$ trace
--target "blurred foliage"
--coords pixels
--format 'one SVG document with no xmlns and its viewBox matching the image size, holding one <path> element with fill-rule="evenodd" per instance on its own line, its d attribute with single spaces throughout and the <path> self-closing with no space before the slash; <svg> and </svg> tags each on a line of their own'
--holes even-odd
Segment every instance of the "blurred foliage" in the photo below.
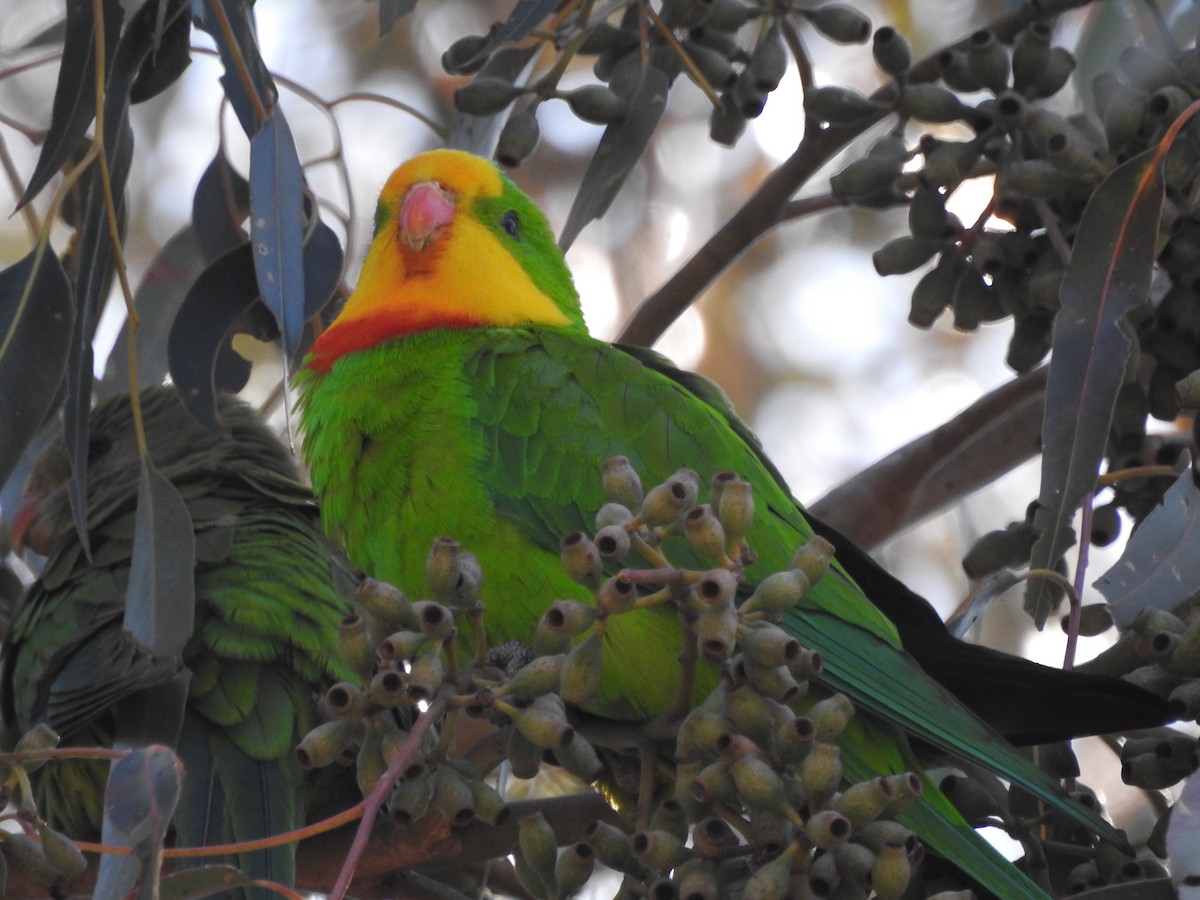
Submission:
<svg viewBox="0 0 1200 900">
<path fill-rule="evenodd" d="M 1031 0 L 1011 8 L 981 3 L 962 16 L 960 38 L 922 31 L 922 6 L 704 0 L 453 3 L 363 3 L 379 26 L 361 19 L 340 33 L 319 6 L 302 33 L 315 61 L 286 77 L 264 62 L 263 44 L 296 38 L 257 31 L 252 5 L 234 0 L 152 0 L 124 13 L 122 3 L 71 1 L 51 19 L 5 12 L 0 158 L 28 234 L 4 231 L 6 267 L 0 276 L 0 495 L 9 510 L 44 430 L 63 427 L 79 473 L 84 471 L 89 407 L 101 395 L 170 376 L 199 420 L 218 429 L 215 394 L 249 389 L 278 402 L 277 384 L 336 306 L 356 236 L 353 180 L 371 179 L 426 142 L 427 125 L 451 143 L 544 173 L 569 171 L 572 201 L 564 215 L 564 245 L 593 233 L 620 258 L 610 277 L 638 298 L 662 275 L 668 219 L 647 208 L 644 196 L 702 195 L 704 239 L 633 317 L 625 339 L 651 342 L 736 260 L 797 262 L 780 226 L 817 238 L 816 214 L 835 242 L 849 233 L 873 242 L 879 275 L 922 273 L 911 285 L 910 323 L 943 329 L 939 341 L 920 344 L 931 368 L 972 344 L 944 334 L 1012 321 L 1005 362 L 1022 373 L 1050 359 L 1045 396 L 1042 484 L 1026 515 L 1009 524 L 995 518 L 963 561 L 972 580 L 1024 566 L 1070 573 L 1076 595 L 1085 587 L 1087 542 L 1099 547 L 1139 528 L 1102 590 L 1112 611 L 1068 616 L 1070 634 L 1105 632 L 1113 619 L 1128 631 L 1089 667 L 1120 672 L 1177 702 L 1185 719 L 1197 716 L 1194 597 L 1200 584 L 1190 536 L 1197 510 L 1190 460 L 1200 349 L 1200 220 L 1196 207 L 1200 133 L 1190 116 L 1200 85 L 1195 9 L 1188 3 L 1104 4 L 1072 0 Z M 758 393 L 773 379 L 814 380 L 761 350 L 804 341 L 760 314 L 786 308 L 755 302 L 754 291 L 782 281 L 740 282 L 745 266 L 710 292 L 722 339 L 707 363 L 739 401 Z M 1153 793 L 1177 784 L 1196 768 L 1194 739 L 1164 733 L 1123 744 L 1122 776 Z M 192 218 L 161 211 L 181 150 L 169 142 L 182 120 L 209 117 L 219 142 L 211 164 L 187 186 Z M 744 151 L 755 122 L 781 106 L 791 77 L 803 91 L 803 131 L 776 166 Z M 141 326 L 123 329 L 102 380 L 94 378 L 94 341 L 107 303 L 136 309 Z M 227 118 L 195 98 L 188 63 L 216 52 Z M 1097 858 L 1065 879 L 1070 891 L 1139 874 Z M 1061 601 L 1047 579 L 1033 579 L 1026 604 L 1040 627 Z M 561 110 L 601 129 L 595 148 L 569 149 Z M 321 40 L 352 46 L 346 72 L 331 76 L 315 62 Z M 698 144 L 697 122 L 733 161 L 707 185 L 693 173 L 719 171 Z M 545 868 L 536 821 L 521 828 L 526 868 Z M 989 199 L 965 222 L 952 209 L 956 197 L 981 186 Z M 749 355 L 724 354 L 738 335 L 776 332 Z M 10 559 L 0 571 L 5 604 L 28 569 Z M 415 107 L 436 110 L 395 130 L 382 119 Z M 834 59 L 857 73 L 823 84 Z M 858 394 L 851 414 L 864 416 L 874 399 Z M 44 64 L 59 64 L 56 85 L 44 80 Z M 1164 847 L 1165 815 L 1149 846 Z"/>
</svg>

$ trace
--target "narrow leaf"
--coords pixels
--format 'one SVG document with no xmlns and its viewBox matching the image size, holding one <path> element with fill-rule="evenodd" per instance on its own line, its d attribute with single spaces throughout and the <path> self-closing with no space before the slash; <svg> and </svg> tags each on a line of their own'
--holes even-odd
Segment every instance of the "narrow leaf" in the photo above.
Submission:
<svg viewBox="0 0 1200 900">
<path fill-rule="evenodd" d="M 231 165 L 220 147 L 200 179 L 193 197 L 192 220 L 205 259 L 211 263 L 230 249 L 246 241 L 247 237 L 242 225 L 250 210 L 249 184 Z"/>
<path fill-rule="evenodd" d="M 166 7 L 160 4 L 159 11 L 161 32 L 155 35 L 156 45 L 139 70 L 130 90 L 130 96 L 133 103 L 143 102 L 156 96 L 173 84 L 182 74 L 190 63 L 191 17 L 178 15 L 171 23 L 165 20 Z"/>
<path fill-rule="evenodd" d="M 5 424 L 0 430 L 0 485 L 6 481 L 19 460 L 24 449 L 48 416 L 63 380 L 74 312 L 70 285 L 58 259 L 49 246 L 40 246 L 0 273 L 0 420 Z"/>
<path fill-rule="evenodd" d="M 276 100 L 277 90 L 258 49 L 250 4 L 239 0 L 203 0 L 197 7 L 197 24 L 212 37 L 217 47 L 225 72 L 220 81 L 243 130 L 249 136 L 254 136 L 262 125 L 256 113 L 256 105 L 251 99 L 250 91 L 254 92 L 263 108 L 267 108 Z M 235 46 L 230 45 L 225 30 L 219 26 L 212 10 L 219 2 L 224 12 Z M 242 75 L 243 71 L 248 73 L 249 91 Z"/>
<path fill-rule="evenodd" d="M 179 795 L 183 774 L 179 758 L 167 747 L 154 745 L 136 750 L 112 764 L 105 793 L 102 841 L 108 845 L 129 848 L 130 856 L 103 855 L 94 894 L 95 898 L 124 898 L 141 879 L 144 886 L 157 884 L 162 855 L 162 848 Z"/>
<path fill-rule="evenodd" d="M 1163 498 L 1162 505 L 1152 511 L 1131 536 L 1119 560 L 1094 584 L 1108 601 L 1113 619 L 1120 628 L 1128 628 L 1142 609 L 1151 608 L 1171 611 L 1200 591 L 1200 493 L 1196 485 L 1195 473 L 1189 465 L 1179 476 Z"/>
<path fill-rule="evenodd" d="M 219 356 L 237 324 L 258 300 L 258 287 L 255 277 L 252 251 L 249 244 L 243 244 L 224 255 L 197 277 L 180 307 L 171 327 L 167 348 L 171 378 L 190 414 L 210 431 L 219 432 L 222 426 L 217 413 L 215 375 Z M 245 376 L 249 375 L 249 366 L 245 363 Z"/>
<path fill-rule="evenodd" d="M 1115 169 L 1094 193 L 1083 214 L 1060 292 L 1061 308 L 1056 316 L 1046 395 L 1046 411 L 1043 427 L 1043 456 L 1039 505 L 1034 524 L 1040 533 L 1032 553 L 1031 567 L 1051 568 L 1073 542 L 1070 521 L 1088 491 L 1094 487 L 1131 345 L 1124 317 L 1147 299 L 1164 190 L 1161 169 L 1162 146 L 1139 155 Z M 1024 606 L 1041 629 L 1055 603 L 1044 579 L 1036 579 L 1028 587 Z"/>
<path fill-rule="evenodd" d="M 639 161 L 665 110 L 670 83 L 666 74 L 652 67 L 645 67 L 637 87 L 626 100 L 627 115 L 619 121 L 607 126 L 583 179 L 559 241 L 564 252 L 588 223 L 604 215 L 635 165 Z"/>
<path fill-rule="evenodd" d="M 151 263 L 133 297 L 139 323 L 137 335 L 137 365 L 139 387 L 161 384 L 168 371 L 167 349 L 168 337 L 173 321 L 191 286 L 204 267 L 204 257 L 200 250 L 198 233 L 190 226 L 186 226 L 167 241 Z M 129 390 L 129 360 L 128 356 L 129 324 L 125 321 L 109 356 L 104 377 L 99 387 L 100 398 Z"/>
<path fill-rule="evenodd" d="M 304 244 L 305 299 L 304 316 L 306 320 L 320 314 L 327 306 L 334 296 L 340 281 L 344 256 L 340 242 L 331 228 L 319 220 L 313 227 Z"/>
<path fill-rule="evenodd" d="M 182 657 L 184 647 L 193 632 L 195 600 L 194 581 L 195 551 L 192 521 L 185 502 L 172 482 L 159 473 L 150 460 L 144 456 L 140 474 L 130 577 L 125 608 L 124 629 L 156 655 Z"/>
<path fill-rule="evenodd" d="M 491 36 L 489 42 L 479 55 L 488 54 L 498 47 L 507 44 L 517 42 L 530 34 L 560 4 L 562 0 L 518 0 L 508 18 Z"/>
<path fill-rule="evenodd" d="M 87 452 L 94 363 L 91 339 L 100 303 L 106 295 L 113 268 L 113 246 L 101 178 L 93 178 L 79 240 L 79 254 L 75 281 L 76 315 L 67 367 L 67 396 L 64 408 L 64 435 L 73 470 L 68 490 L 76 528 L 85 552 L 90 556 L 90 542 L 85 521 Z M 120 231 L 123 224 L 126 183 L 130 166 L 133 138 L 128 119 L 131 86 L 146 57 L 154 48 L 159 26 L 172 24 L 177 16 L 186 15 L 188 0 L 165 0 L 144 4 L 130 20 L 113 53 L 104 102 L 103 150 L 108 164 L 113 202 Z"/>
<path fill-rule="evenodd" d="M 251 141 L 250 182 L 251 237 L 253 243 L 255 272 L 261 296 L 280 324 L 286 356 L 289 360 L 300 343 L 305 319 L 305 303 L 303 245 L 303 174 L 293 139 L 281 109 L 276 106 Z"/>
<path fill-rule="evenodd" d="M 161 880 L 160 887 L 160 900 L 195 900 L 216 895 L 224 895 L 236 888 L 250 887 L 254 885 L 254 880 L 233 866 L 214 864 L 176 871 Z"/>
<path fill-rule="evenodd" d="M 92 0 L 68 0 L 66 7 L 66 25 L 61 64 L 51 110 L 51 121 L 36 166 L 17 208 L 23 206 L 38 194 L 71 156 L 84 138 L 88 127 L 95 115 L 96 86 L 95 25 Z M 102 7 L 105 46 L 110 50 L 118 43 L 123 15 L 119 0 L 104 0 Z"/>
</svg>

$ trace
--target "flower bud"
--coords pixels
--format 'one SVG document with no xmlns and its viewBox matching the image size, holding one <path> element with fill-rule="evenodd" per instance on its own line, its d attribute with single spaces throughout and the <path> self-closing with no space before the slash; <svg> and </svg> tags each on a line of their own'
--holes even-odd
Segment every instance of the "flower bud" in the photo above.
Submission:
<svg viewBox="0 0 1200 900">
<path fill-rule="evenodd" d="M 694 504 L 698 491 L 698 486 L 691 479 L 677 472 L 661 484 L 654 487 L 646 495 L 642 504 L 641 517 L 649 525 L 653 527 L 665 526 L 673 523 Z"/>
<path fill-rule="evenodd" d="M 808 717 L 798 717 L 787 721 L 776 728 L 775 735 L 775 749 L 780 761 L 786 764 L 793 764 L 804 758 L 812 747 L 815 740 L 815 728 Z"/>
<path fill-rule="evenodd" d="M 967 141 L 941 141 L 925 152 L 925 160 L 919 176 L 920 182 L 925 186 L 945 189 L 947 194 L 953 191 L 969 174 L 981 155 L 982 143 L 977 139 Z"/>
<path fill-rule="evenodd" d="M 597 592 L 596 599 L 598 613 L 604 616 L 615 615 L 632 609 L 638 597 L 636 586 L 626 577 L 619 573 L 604 581 Z"/>
<path fill-rule="evenodd" d="M 462 550 L 458 542 L 450 538 L 440 537 L 435 539 L 426 563 L 426 573 L 429 589 L 439 601 L 452 606 L 467 606 L 476 599 L 482 575 L 478 561 L 473 554 Z"/>
<path fill-rule="evenodd" d="M 610 502 L 622 505 L 631 510 L 639 510 L 643 504 L 644 493 L 640 479 L 626 456 L 614 456 L 605 460 L 602 467 L 602 482 L 604 494 Z"/>
<path fill-rule="evenodd" d="M 494 826 L 502 825 L 507 821 L 511 814 L 510 808 L 497 791 L 489 785 L 481 778 L 474 778 L 467 781 L 471 794 L 475 817 L 486 824 Z"/>
<path fill-rule="evenodd" d="M 1028 95 L 1037 98 L 1046 98 L 1054 95 L 1065 86 L 1076 65 L 1075 57 L 1065 47 L 1051 47 L 1046 62 Z"/>
<path fill-rule="evenodd" d="M 954 286 L 968 263 L 957 254 L 947 253 L 942 255 L 937 265 L 920 279 L 913 290 L 908 321 L 914 326 L 920 328 L 929 328 L 952 299 Z"/>
<path fill-rule="evenodd" d="M 638 873 L 641 869 L 631 852 L 631 840 L 628 834 L 610 823 L 597 819 L 585 827 L 584 840 L 593 850 L 597 859 L 607 867 L 625 873 Z"/>
<path fill-rule="evenodd" d="M 876 63 L 882 71 L 893 77 L 902 75 L 908 71 L 912 63 L 911 51 L 907 39 L 899 32 L 890 26 L 883 26 L 875 31 L 872 44 L 872 52 Z"/>
<path fill-rule="evenodd" d="M 925 122 L 942 123 L 956 121 L 967 118 L 970 110 L 953 92 L 939 85 L 931 84 L 905 84 L 898 105 L 898 112 L 903 116 L 914 118 Z"/>
<path fill-rule="evenodd" d="M 1200 618 L 1189 625 L 1180 636 L 1170 658 L 1161 662 L 1163 666 L 1169 673 L 1179 676 L 1192 676 L 1200 674 Z"/>
<path fill-rule="evenodd" d="M 908 210 L 908 227 L 914 238 L 927 239 L 944 239 L 947 235 L 948 217 L 945 206 L 946 199 L 939 191 L 922 184 L 913 194 Z"/>
<path fill-rule="evenodd" d="M 736 639 L 738 617 L 730 605 L 720 605 L 709 609 L 696 620 L 694 628 L 700 652 L 705 661 L 714 666 L 722 666 L 731 653 Z"/>
<path fill-rule="evenodd" d="M 732 86 L 736 80 L 737 74 L 730 59 L 726 54 L 704 44 L 689 40 L 683 43 L 683 47 L 695 66 L 701 78 L 716 90 L 723 91 Z"/>
<path fill-rule="evenodd" d="M 334 720 L 317 726 L 304 737 L 296 749 L 296 757 L 302 768 L 307 769 L 324 767 L 332 763 L 349 744 L 354 734 L 354 723 L 350 721 Z"/>
<path fill-rule="evenodd" d="M 777 21 L 763 33 L 752 54 L 746 69 L 756 90 L 769 93 L 777 88 L 788 67 L 789 57 L 781 35 L 780 28 Z"/>
<path fill-rule="evenodd" d="M 384 775 L 388 767 L 382 751 L 382 736 L 379 729 L 371 726 L 372 723 L 368 722 L 364 738 L 361 743 L 355 761 L 354 769 L 360 792 L 364 797 L 371 793 Z"/>
<path fill-rule="evenodd" d="M 502 685 L 495 690 L 496 696 L 512 696 L 531 699 L 558 690 L 562 671 L 567 657 L 563 654 L 536 657 L 516 672 Z"/>
<path fill-rule="evenodd" d="M 818 7 L 796 10 L 799 14 L 810 22 L 815 29 L 831 40 L 844 44 L 864 44 L 871 34 L 871 20 L 858 9 L 849 5 L 837 3 L 830 3 Z"/>
<path fill-rule="evenodd" d="M 767 667 L 784 666 L 797 658 L 802 649 L 799 641 L 777 626 L 765 621 L 739 625 L 737 632 L 737 639 L 744 655 L 758 665 Z"/>
<path fill-rule="evenodd" d="M 793 872 L 793 863 L 798 850 L 798 844 L 793 842 L 773 859 L 758 868 L 747 881 L 741 895 L 744 900 L 784 900 L 792 895 L 791 887 Z M 833 884 L 828 890 L 832 892 Z"/>
<path fill-rule="evenodd" d="M 509 735 L 506 756 L 513 775 L 518 778 L 527 779 L 535 777 L 540 769 L 543 757 L 543 749 L 525 737 L 521 731 L 514 727 Z"/>
<path fill-rule="evenodd" d="M 366 620 L 357 614 L 344 616 L 338 625 L 338 633 L 339 655 L 353 673 L 365 681 L 370 678 L 376 659 L 376 651 L 368 631 Z"/>
<path fill-rule="evenodd" d="M 851 822 L 841 813 L 835 810 L 827 809 L 810 815 L 805 824 L 805 832 L 809 839 L 816 846 L 822 849 L 828 850 L 848 840 L 852 832 Z"/>
<path fill-rule="evenodd" d="M 841 781 L 842 769 L 839 748 L 835 745 L 818 741 L 813 743 L 800 765 L 800 776 L 810 797 L 815 799 L 823 796 L 828 797 L 836 790 Z"/>
<path fill-rule="evenodd" d="M 1019 33 L 1014 42 L 1011 61 L 1014 90 L 1018 91 L 1027 96 L 1033 96 L 1038 81 L 1049 60 L 1052 31 L 1045 22 L 1033 22 Z"/>
<path fill-rule="evenodd" d="M 574 730 L 567 722 L 561 699 L 553 694 L 548 694 L 536 699 L 531 706 L 515 710 L 512 714 L 516 727 L 526 738 L 539 747 L 550 749 L 564 746 L 572 741 L 575 735 Z"/>
<path fill-rule="evenodd" d="M 849 125 L 866 119 L 880 116 L 885 109 L 861 94 L 850 89 L 836 86 L 825 86 L 809 89 L 804 96 L 804 108 L 807 116 L 814 120 L 835 125 Z M 844 195 L 835 188 L 834 194 L 844 199 Z"/>
<path fill-rule="evenodd" d="M 511 83 L 499 78 L 488 76 L 478 76 L 471 82 L 457 89 L 454 93 L 454 105 L 458 111 L 469 115 L 484 116 L 495 114 L 507 107 L 522 91 Z"/>
<path fill-rule="evenodd" d="M 557 838 L 541 811 L 520 817 L 518 825 L 518 849 L 525 862 L 541 881 L 544 886 L 544 896 L 556 896 L 555 868 L 557 860 Z"/>
<path fill-rule="evenodd" d="M 1108 97 L 1103 113 L 1103 126 L 1109 147 L 1114 153 L 1118 152 L 1132 140 L 1141 128 L 1147 105 L 1147 96 L 1144 92 L 1118 81 L 1117 85 Z"/>
<path fill-rule="evenodd" d="M 878 819 L 863 825 L 855 830 L 855 841 L 860 843 L 877 853 L 886 844 L 891 843 L 903 846 L 911 854 L 918 845 L 918 840 L 912 831 L 900 823 L 890 819 Z"/>
<path fill-rule="evenodd" d="M 359 719 L 366 713 L 368 706 L 367 694 L 358 686 L 348 682 L 338 682 L 329 688 L 325 695 L 325 706 L 335 718 L 352 721 Z"/>
<path fill-rule="evenodd" d="M 594 870 L 595 854 L 591 846 L 583 842 L 577 842 L 569 847 L 557 857 L 555 868 L 555 880 L 557 885 L 558 897 L 573 897 L 589 880 Z"/>
<path fill-rule="evenodd" d="M 833 808 L 844 815 L 856 827 L 878 818 L 894 798 L 891 786 L 882 776 L 851 785 L 834 800 Z"/>
<path fill-rule="evenodd" d="M 686 841 L 689 833 L 689 825 L 687 816 L 680 804 L 673 799 L 667 798 L 659 803 L 652 814 L 649 826 L 650 831 L 663 831 L 671 834 L 682 841 Z"/>
<path fill-rule="evenodd" d="M 490 45 L 490 36 L 469 34 L 458 39 L 442 54 L 441 61 L 444 71 L 452 75 L 466 75 L 475 74 L 487 61 L 489 57 L 482 52 Z"/>
<path fill-rule="evenodd" d="M 452 826 L 461 827 L 468 825 L 476 819 L 473 796 L 469 781 L 447 764 L 438 767 L 433 777 L 433 786 L 432 803 L 445 816 Z"/>
<path fill-rule="evenodd" d="M 503 166 L 510 168 L 518 166 L 534 153 L 540 141 L 540 128 L 536 114 L 536 107 L 532 105 L 525 109 L 515 111 L 510 115 L 501 132 L 497 142 L 495 158 Z"/>
<path fill-rule="evenodd" d="M 689 787 L 689 792 L 693 799 L 706 804 L 730 800 L 734 795 L 736 789 L 727 761 L 719 760 L 703 768 L 691 781 Z"/>
<path fill-rule="evenodd" d="M 575 739 L 562 746 L 553 748 L 553 754 L 558 765 L 582 781 L 590 783 L 599 778 L 603 772 L 603 764 L 592 744 L 576 735 Z"/>
<path fill-rule="evenodd" d="M 641 864 L 654 871 L 670 870 L 692 856 L 692 852 L 685 845 L 684 841 L 672 834 L 664 831 L 640 831 L 633 836 L 631 846 L 632 854 Z"/>
<path fill-rule="evenodd" d="M 390 635 L 380 642 L 380 655 L 386 661 L 411 659 L 426 642 L 426 636 L 420 631 L 399 631 Z"/>
<path fill-rule="evenodd" d="M 563 567 L 569 576 L 578 583 L 592 589 L 599 586 L 602 573 L 602 564 L 599 552 L 592 540 L 582 531 L 571 531 L 560 540 L 560 556 Z"/>
<path fill-rule="evenodd" d="M 57 867 L 47 859 L 43 845 L 21 831 L 4 831 L 0 839 L 6 851 L 6 855 L 11 857 L 27 876 L 47 886 L 55 884 L 60 878 L 61 874 Z"/>
<path fill-rule="evenodd" d="M 719 104 L 710 113 L 709 135 L 714 143 L 732 148 L 746 128 L 747 116 L 741 111 L 733 90 L 727 90 L 721 96 Z"/>
<path fill-rule="evenodd" d="M 708 504 L 702 504 L 691 508 L 683 517 L 684 534 L 691 547 L 701 556 L 714 561 L 721 561 L 725 556 L 726 537 L 721 523 Z"/>
<path fill-rule="evenodd" d="M 740 606 L 740 611 L 743 615 L 753 612 L 762 612 L 770 614 L 784 612 L 795 606 L 811 588 L 812 582 L 805 573 L 798 569 L 793 568 L 785 571 L 771 574 L 761 581 L 749 598 Z"/>
<path fill-rule="evenodd" d="M 817 741 L 831 742 L 837 739 L 855 713 L 853 703 L 843 694 L 837 693 L 811 706 L 806 716 L 813 724 Z"/>
<path fill-rule="evenodd" d="M 899 900 L 907 888 L 911 875 L 911 865 L 904 847 L 897 844 L 885 844 L 878 852 L 871 873 L 871 886 L 879 900 Z"/>
<path fill-rule="evenodd" d="M 941 250 L 945 243 L 941 239 L 919 238 L 908 236 L 902 236 L 888 242 L 872 254 L 872 260 L 877 273 L 882 276 L 908 273 L 922 266 Z"/>
<path fill-rule="evenodd" d="M 674 879 L 678 886 L 677 895 L 688 900 L 718 900 L 722 896 L 716 866 L 711 859 L 692 859 L 680 866 L 674 873 Z"/>
<path fill-rule="evenodd" d="M 603 657 L 602 634 L 598 631 L 594 631 L 570 651 L 561 672 L 561 681 L 560 694 L 565 702 L 580 706 L 590 699 L 598 688 L 603 674 Z"/>
<path fill-rule="evenodd" d="M 632 522 L 634 515 L 630 508 L 620 503 L 608 502 L 597 513 L 595 519 L 595 526 L 598 532 L 613 526 L 623 527 Z"/>
<path fill-rule="evenodd" d="M 893 187 L 901 174 L 901 164 L 891 159 L 867 156 L 850 163 L 843 169 L 830 178 L 830 188 L 834 196 L 845 203 L 856 203 L 865 200 Z M 836 125 L 844 123 L 832 122 Z"/>
<path fill-rule="evenodd" d="M 583 121 L 595 124 L 606 125 L 620 120 L 624 115 L 625 103 L 615 92 L 602 85 L 592 84 L 574 90 L 566 94 L 564 98 L 575 115 Z"/>
<path fill-rule="evenodd" d="M 612 524 L 604 527 L 597 531 L 594 539 L 594 543 L 598 551 L 602 563 L 615 564 L 621 563 L 629 553 L 631 549 L 631 540 L 629 534 L 623 525 Z"/>
<path fill-rule="evenodd" d="M 413 604 L 413 611 L 418 625 L 425 637 L 431 640 L 440 641 L 452 638 L 456 635 L 454 624 L 454 615 L 449 608 L 433 601 L 420 601 Z"/>
<path fill-rule="evenodd" d="M 959 50 L 945 50 L 938 54 L 936 61 L 940 78 L 949 88 L 960 93 L 971 93 L 981 90 L 982 86 L 968 69 L 966 52 Z"/>
<path fill-rule="evenodd" d="M 754 515 L 754 503 L 751 483 L 731 472 L 714 474 L 712 485 L 711 507 L 715 512 L 725 532 L 727 541 L 731 543 L 740 542 L 752 527 Z"/>
<path fill-rule="evenodd" d="M 967 65 L 973 77 L 984 87 L 996 94 L 1003 92 L 1007 87 L 1011 70 L 1008 52 L 989 30 L 980 30 L 971 35 L 967 43 Z"/>
<path fill-rule="evenodd" d="M 386 623 L 393 629 L 412 624 L 413 620 L 410 603 L 403 592 L 391 585 L 371 578 L 364 578 L 357 588 L 355 603 L 368 613 Z"/>
<path fill-rule="evenodd" d="M 60 876 L 63 882 L 69 882 L 83 873 L 87 867 L 87 861 L 82 852 L 72 839 L 50 827 L 45 821 L 39 820 L 38 830 L 42 845 L 42 851 L 46 860 Z"/>
</svg>

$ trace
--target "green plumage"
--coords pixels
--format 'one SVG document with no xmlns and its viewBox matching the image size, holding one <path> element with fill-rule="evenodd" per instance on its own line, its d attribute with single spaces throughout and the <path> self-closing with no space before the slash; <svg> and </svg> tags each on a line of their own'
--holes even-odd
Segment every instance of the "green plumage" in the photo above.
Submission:
<svg viewBox="0 0 1200 900">
<path fill-rule="evenodd" d="M 571 291 L 567 325 L 431 327 L 381 337 L 372 347 L 356 343 L 330 361 L 319 349 L 299 380 L 304 449 L 327 530 L 366 573 L 415 593 L 423 591 L 426 554 L 435 536 L 450 535 L 480 559 L 489 639 L 531 642 L 540 614 L 558 597 L 591 600 L 591 593 L 568 578 L 558 558 L 559 539 L 571 530 L 593 531 L 592 518 L 604 503 L 600 465 L 608 456 L 625 455 L 649 487 L 685 466 L 707 475 L 731 469 L 752 483 L 757 513 L 747 540 L 759 557 L 746 571 L 746 587 L 788 566 L 792 555 L 814 532 L 781 478 L 715 386 L 647 351 L 610 345 L 587 336 Z M 930 677 L 901 648 L 897 629 L 838 563 L 786 618 L 786 628 L 826 659 L 825 684 L 848 695 L 865 716 L 840 741 L 847 774 L 856 779 L 917 768 L 903 732 L 977 763 L 1075 816 L 1109 839 L 1122 840 L 1111 826 L 1068 801 L 1058 787 Z M 463 220 L 491 216 L 517 228 L 498 228 L 485 217 L 486 234 L 519 260 L 530 285 L 562 309 L 561 284 L 570 276 L 539 212 L 504 178 L 498 202 L 483 203 L 471 192 L 479 187 L 452 171 L 444 185 L 459 207 L 444 236 L 412 272 L 388 264 L 403 247 L 396 220 L 407 191 L 418 191 L 404 176 L 440 178 L 432 154 L 405 165 L 389 180 L 360 288 L 329 333 L 370 325 L 372 315 L 437 314 L 443 292 L 449 309 L 473 302 L 484 321 L 509 314 L 483 272 L 437 271 L 442 252 L 469 268 L 474 247 L 463 248 Z M 608 618 L 603 635 L 605 662 L 601 691 L 588 710 L 614 718 L 645 719 L 665 708 L 676 680 L 680 633 L 673 608 L 657 607 Z M 1042 896 L 1037 887 L 987 845 L 931 784 L 905 819 L 933 849 L 1005 898 Z M 900 596 L 900 607 L 911 599 L 855 549 L 846 549 L 856 567 Z M 917 597 L 914 618 L 932 617 L 943 644 L 956 644 Z M 448 170 L 465 167 L 460 154 L 439 155 Z"/>
<path fill-rule="evenodd" d="M 142 393 L 146 435 L 154 463 L 183 496 L 194 528 L 196 620 L 182 662 L 191 672 L 187 710 L 179 748 L 187 776 L 176 818 L 178 843 L 191 844 L 253 839 L 287 831 L 302 823 L 304 778 L 292 751 L 315 722 L 314 694 L 345 674 L 337 652 L 337 623 L 349 608 L 332 587 L 330 547 L 320 532 L 316 507 L 283 447 L 245 404 L 225 399 L 220 407 L 230 436 L 213 436 L 190 418 L 172 389 L 154 389 Z M 0 704 L 7 726 L 18 733 L 44 721 L 77 746 L 108 743 L 116 727 L 113 707 L 124 698 L 175 676 L 181 661 L 154 657 L 122 628 L 133 541 L 139 465 L 128 396 L 102 403 L 93 413 L 89 454 L 89 529 L 94 560 L 89 564 L 71 525 L 65 490 L 56 489 L 43 499 L 39 524 L 60 536 L 37 582 L 29 589 L 6 642 Z M 107 765 L 52 762 L 38 772 L 39 810 L 66 833 L 80 837 L 98 834 Z M 254 876 L 290 883 L 294 877 L 294 844 L 277 850 L 246 855 L 240 863 Z M 42 471 L 54 468 L 64 449 L 56 444 L 38 464 Z"/>
</svg>

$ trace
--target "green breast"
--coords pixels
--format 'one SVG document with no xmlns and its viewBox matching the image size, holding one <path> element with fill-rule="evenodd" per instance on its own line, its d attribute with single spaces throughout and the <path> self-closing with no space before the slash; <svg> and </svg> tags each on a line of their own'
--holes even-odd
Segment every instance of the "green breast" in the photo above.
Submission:
<svg viewBox="0 0 1200 900">
<path fill-rule="evenodd" d="M 537 621 L 546 608 L 559 598 L 591 599 L 590 593 L 565 575 L 555 547 L 531 540 L 529 524 L 497 510 L 493 489 L 482 473 L 494 468 L 479 415 L 479 398 L 490 390 L 479 378 L 481 359 L 490 352 L 480 331 L 435 330 L 343 357 L 321 376 L 306 371 L 299 380 L 304 452 L 327 532 L 345 546 L 352 563 L 370 575 L 395 585 L 415 599 L 426 594 L 425 561 L 434 537 L 451 536 L 479 558 L 483 572 L 481 596 L 490 641 L 531 641 Z M 622 660 L 607 665 L 601 699 L 592 711 L 620 717 L 643 717 L 664 708 L 675 680 L 664 660 L 673 661 L 678 653 L 679 635 L 674 613 L 665 609 L 614 618 L 604 636 L 609 657 Z M 599 492 L 599 468 L 594 477 Z"/>
</svg>

